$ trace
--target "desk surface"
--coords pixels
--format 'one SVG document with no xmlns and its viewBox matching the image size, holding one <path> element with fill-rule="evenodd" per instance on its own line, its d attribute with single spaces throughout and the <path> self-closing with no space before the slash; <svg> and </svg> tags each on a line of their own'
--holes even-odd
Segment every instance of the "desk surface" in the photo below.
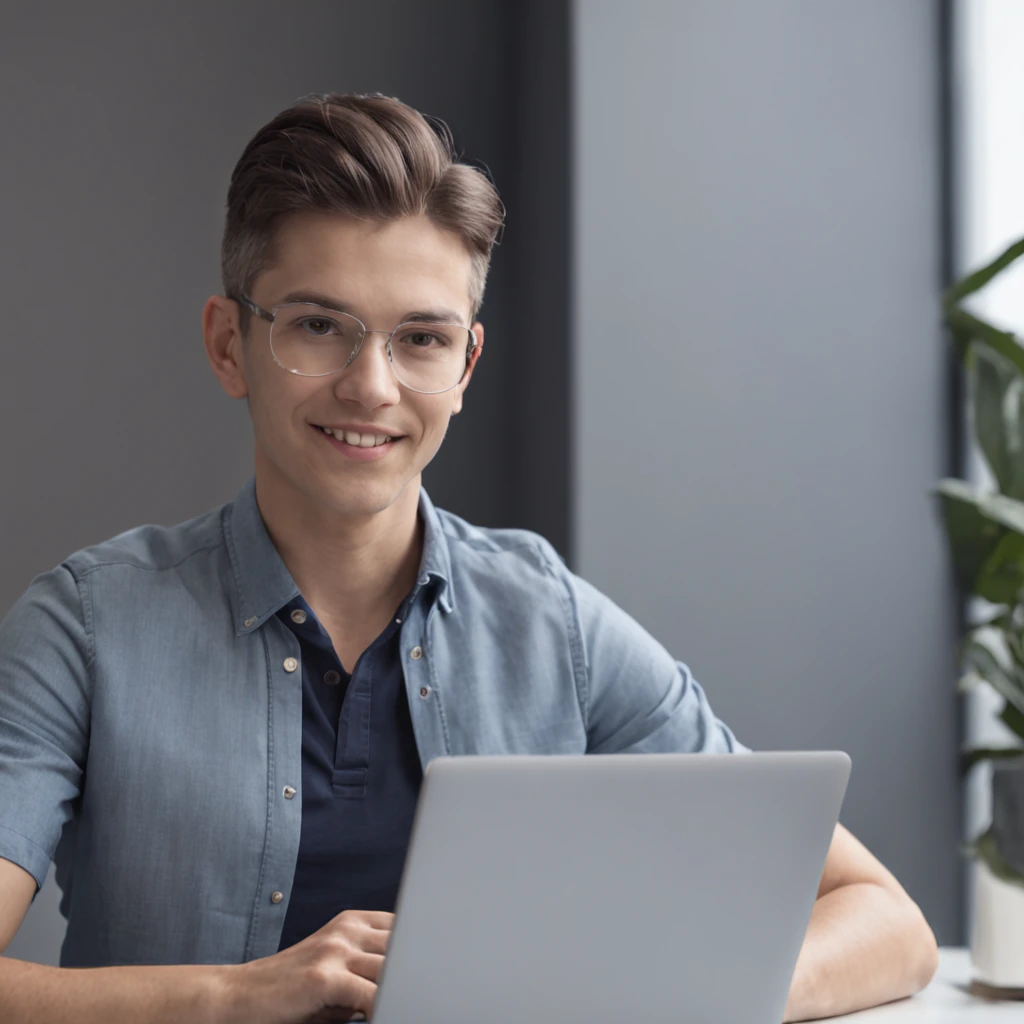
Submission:
<svg viewBox="0 0 1024 1024">
<path fill-rule="evenodd" d="M 1024 1021 L 1024 1001 L 989 1001 L 970 994 L 968 988 L 972 976 L 968 950 L 944 948 L 940 952 L 940 964 L 937 974 L 927 989 L 913 998 L 839 1018 L 844 1022 L 863 1022 L 867 1024 L 927 1024 L 998 1024 Z"/>
</svg>

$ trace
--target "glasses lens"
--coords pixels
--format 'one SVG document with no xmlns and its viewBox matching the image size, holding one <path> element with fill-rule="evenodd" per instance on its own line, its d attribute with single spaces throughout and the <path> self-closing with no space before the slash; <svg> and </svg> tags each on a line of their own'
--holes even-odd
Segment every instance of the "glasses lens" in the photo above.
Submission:
<svg viewBox="0 0 1024 1024">
<path fill-rule="evenodd" d="M 410 389 L 426 393 L 436 393 L 451 389 L 461 380 L 466 368 L 467 355 L 472 337 L 470 329 L 457 324 L 405 323 L 395 330 L 391 343 L 392 363 L 398 380 Z"/>
<path fill-rule="evenodd" d="M 284 368 L 306 375 L 319 375 L 335 372 L 345 367 L 359 343 L 363 333 L 360 322 L 353 317 L 314 304 L 300 303 L 288 303 L 275 308 L 275 318 L 271 326 L 270 343 L 275 358 Z"/>
</svg>

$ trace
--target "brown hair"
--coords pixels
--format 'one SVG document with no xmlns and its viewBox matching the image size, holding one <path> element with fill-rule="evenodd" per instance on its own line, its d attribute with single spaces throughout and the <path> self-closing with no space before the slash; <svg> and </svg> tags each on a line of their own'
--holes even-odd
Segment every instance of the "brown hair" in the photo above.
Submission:
<svg viewBox="0 0 1024 1024">
<path fill-rule="evenodd" d="M 398 100 L 378 94 L 331 94 L 306 96 L 271 120 L 249 141 L 232 173 L 227 200 L 227 216 L 221 251 L 223 285 L 228 297 L 247 296 L 258 275 L 272 263 L 275 229 L 281 218 L 294 212 L 317 211 L 381 220 L 427 214 L 438 226 L 457 233 L 471 257 L 470 299 L 474 318 L 481 304 L 491 252 L 503 223 L 504 209 L 491 180 L 480 170 L 458 162 L 452 135 L 444 121 L 427 117 Z M 248 311 L 242 306 L 242 331 L 248 323 Z"/>
</svg>

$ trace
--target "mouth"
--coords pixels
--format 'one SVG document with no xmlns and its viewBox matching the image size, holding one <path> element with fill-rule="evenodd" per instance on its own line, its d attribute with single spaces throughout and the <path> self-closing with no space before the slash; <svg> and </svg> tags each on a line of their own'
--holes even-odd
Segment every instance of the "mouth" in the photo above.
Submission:
<svg viewBox="0 0 1024 1024">
<path fill-rule="evenodd" d="M 367 433 L 332 428 L 311 424 L 313 430 L 335 449 L 354 461 L 375 461 L 385 457 L 404 439 L 405 435 L 394 435 Z"/>
<path fill-rule="evenodd" d="M 379 447 L 399 440 L 405 435 L 393 435 L 366 433 L 361 433 L 350 430 L 334 429 L 314 424 L 315 429 L 329 437 L 353 447 L 368 448 Z"/>
</svg>

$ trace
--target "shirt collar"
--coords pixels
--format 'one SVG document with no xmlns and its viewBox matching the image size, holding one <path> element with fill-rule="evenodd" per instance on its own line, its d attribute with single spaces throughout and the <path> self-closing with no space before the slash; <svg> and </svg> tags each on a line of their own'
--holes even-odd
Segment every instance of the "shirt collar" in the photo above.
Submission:
<svg viewBox="0 0 1024 1024">
<path fill-rule="evenodd" d="M 234 575 L 236 603 L 234 608 L 237 636 L 245 635 L 260 627 L 266 620 L 299 594 L 298 588 L 283 562 L 266 529 L 256 500 L 255 479 L 251 478 L 227 507 L 223 522 L 226 547 Z M 424 525 L 423 553 L 413 593 L 434 580 L 438 583 L 436 593 L 443 609 L 447 612 L 455 610 L 450 553 L 439 515 L 425 489 L 421 487 L 419 499 L 419 514 Z"/>
</svg>

